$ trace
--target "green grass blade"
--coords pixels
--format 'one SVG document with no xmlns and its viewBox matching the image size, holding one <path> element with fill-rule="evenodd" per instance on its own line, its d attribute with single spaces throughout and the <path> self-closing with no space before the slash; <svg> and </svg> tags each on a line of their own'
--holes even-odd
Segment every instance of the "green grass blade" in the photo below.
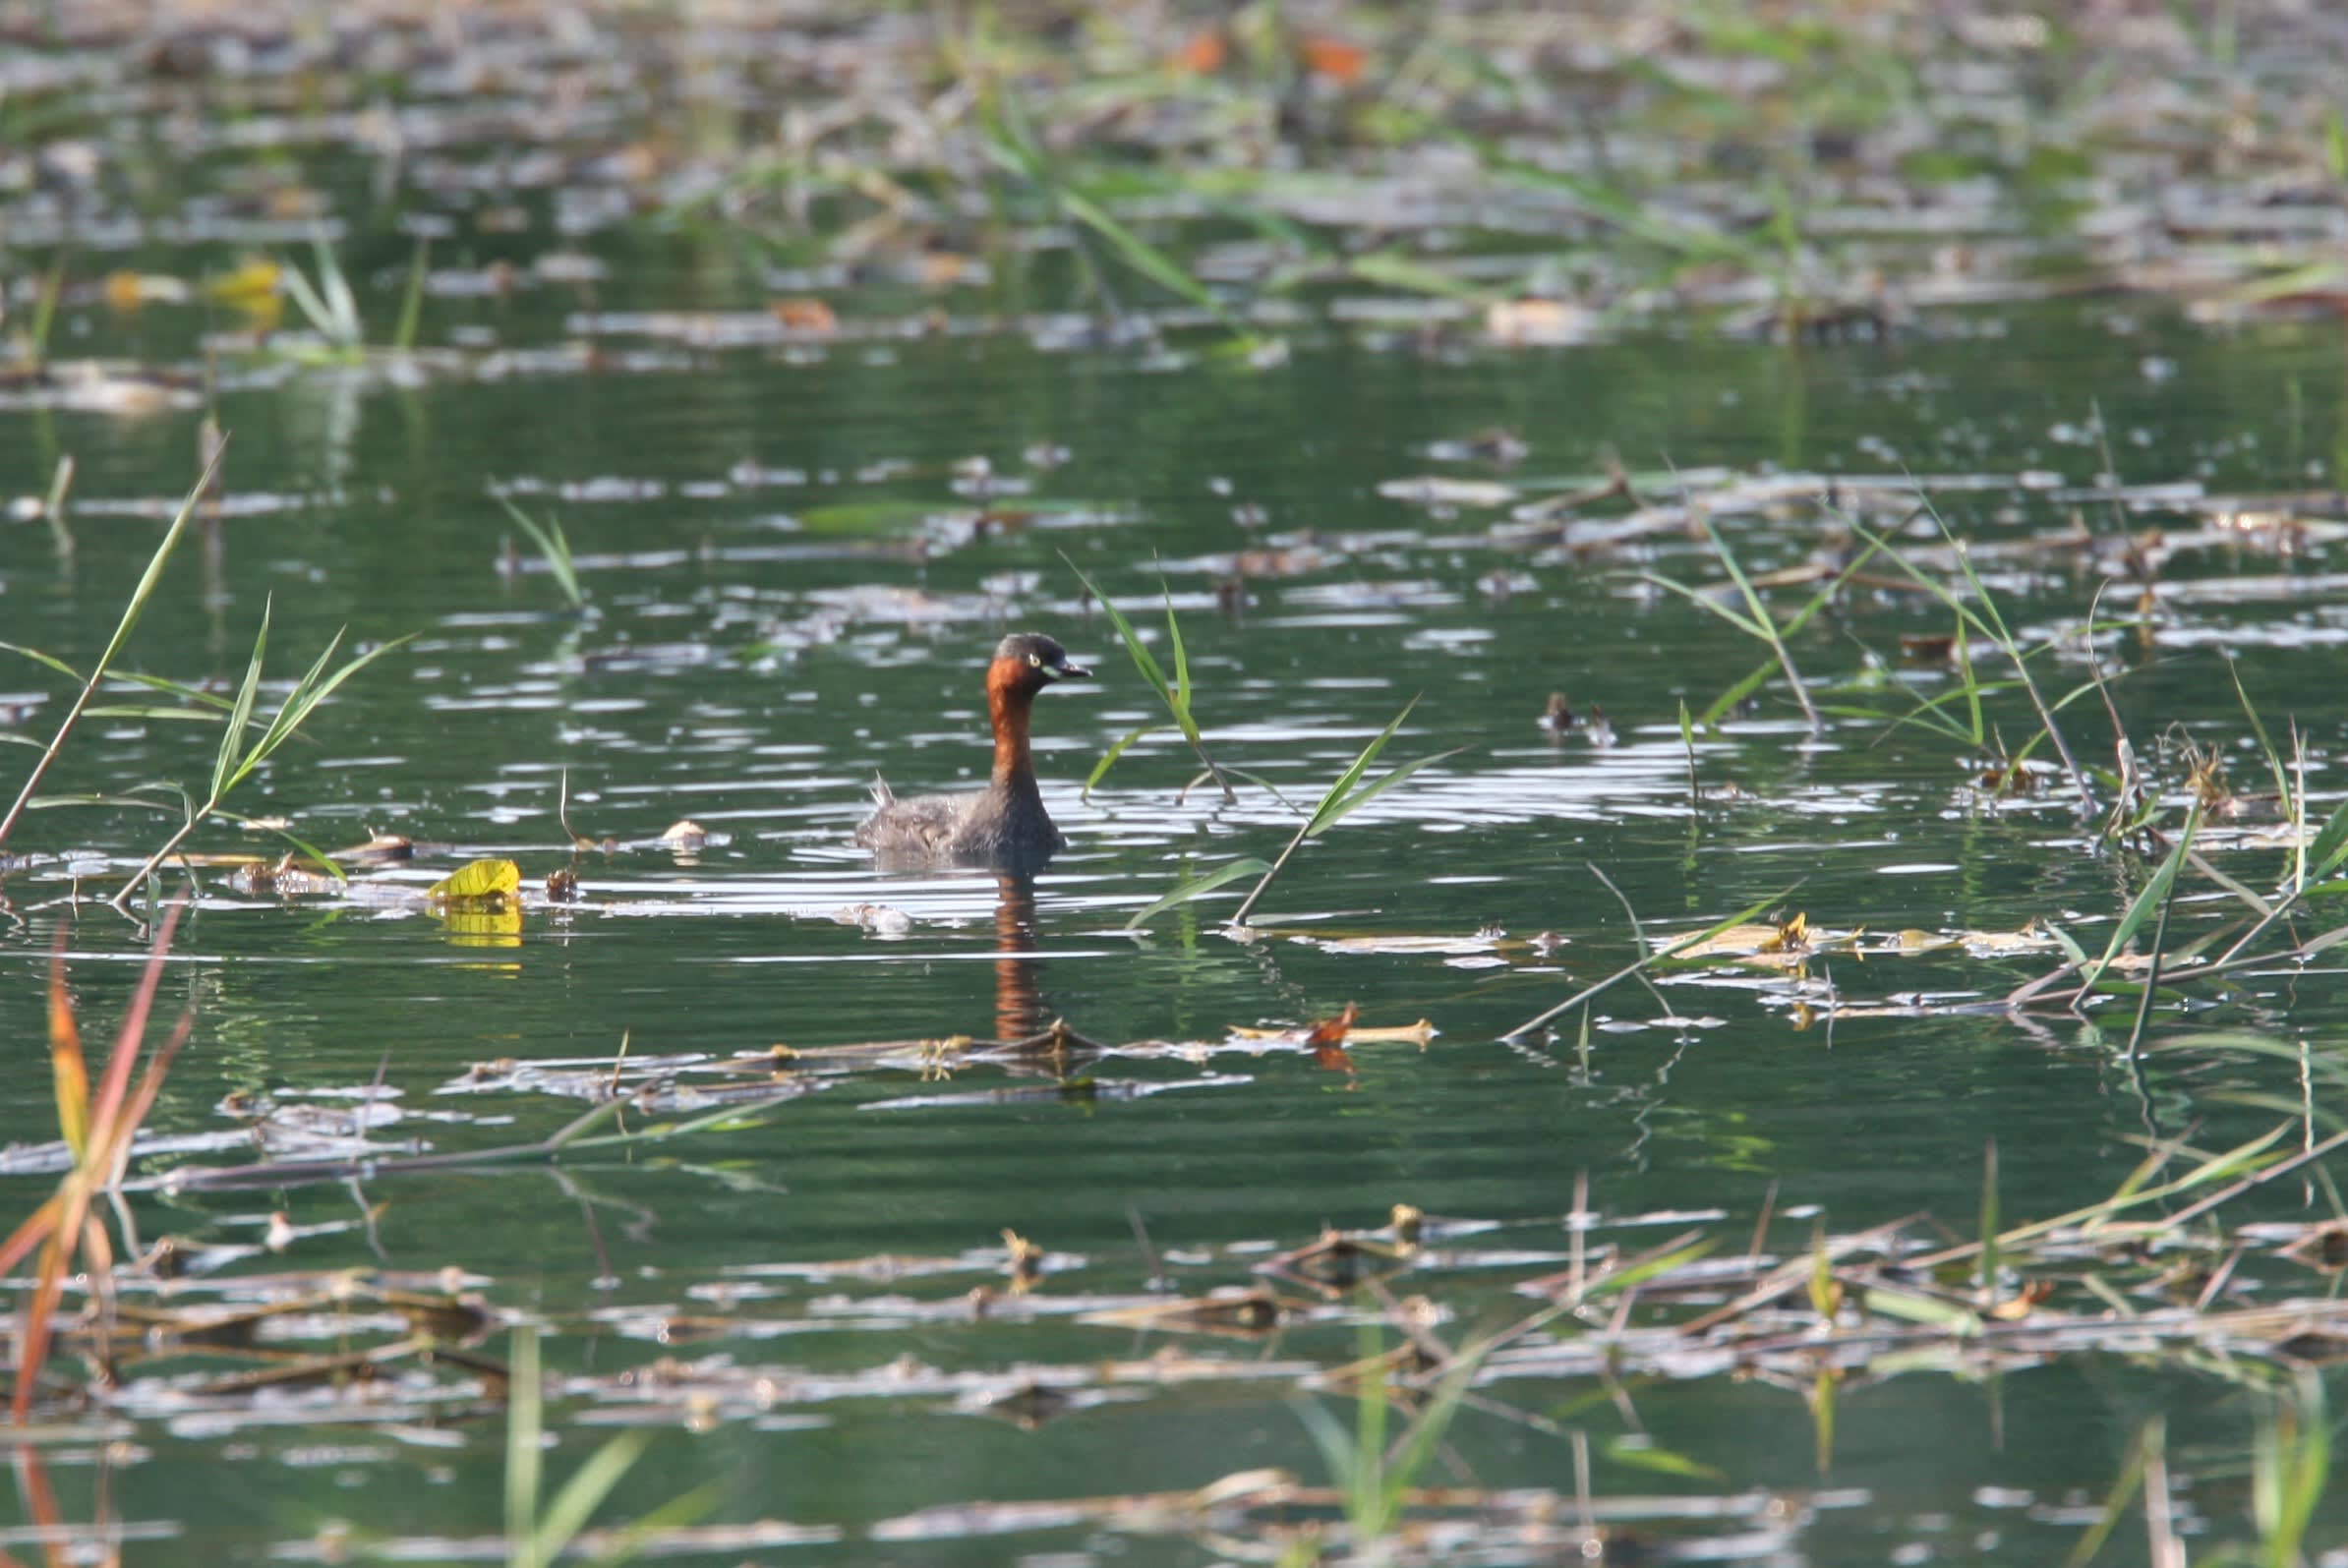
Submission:
<svg viewBox="0 0 2348 1568">
<path fill-rule="evenodd" d="M 1383 1469 L 1383 1494 L 1380 1500 L 1382 1520 L 1390 1525 L 1402 1517 L 1406 1492 L 1416 1481 L 1440 1443 L 1467 1391 L 1476 1368 L 1471 1365 L 1461 1366 L 1444 1377 L 1432 1401 L 1425 1405 L 1410 1424 L 1397 1451 Z"/>
<path fill-rule="evenodd" d="M 2093 990 L 2125 946 L 2150 916 L 2164 903 L 2184 862 L 2201 821 L 2199 804 L 2189 811 L 2183 831 L 2168 856 L 2132 901 L 2108 941 L 2105 951 L 2082 981 L 2083 990 Z"/>
<path fill-rule="evenodd" d="M 1952 551 L 1960 570 L 1981 609 L 1974 610 L 1962 596 L 1920 570 L 1889 543 L 1853 519 L 1843 519 L 1854 534 L 1880 549 L 1906 575 L 1952 610 L 1962 623 L 1973 625 L 2005 655 L 2039 715 L 2046 737 L 2052 742 L 2080 798 L 2082 812 L 2091 812 L 2096 806 L 2085 777 L 2054 724 L 2054 715 L 2062 705 L 2048 705 L 2028 671 L 2028 659 L 2052 644 L 2025 650 L 2009 629 L 1993 598 L 1973 568 L 1966 546 L 1951 532 L 1945 520 L 1925 502 L 1925 508 Z"/>
<path fill-rule="evenodd" d="M 534 1534 L 543 1457 L 540 1446 L 543 1394 L 538 1330 L 531 1325 L 513 1329 L 508 1373 L 506 1436 L 504 1458 L 504 1516 L 508 1568 L 544 1568 L 535 1555 Z"/>
<path fill-rule="evenodd" d="M 161 814 L 171 814 L 176 810 L 193 811 L 193 802 L 183 797 L 184 807 L 177 808 L 166 802 L 132 793 L 115 794 L 93 792 L 34 796 L 26 803 L 29 810 L 46 810 L 75 807 L 102 806 L 149 811 Z"/>
<path fill-rule="evenodd" d="M 648 1541 L 704 1518 L 732 1492 L 734 1483 L 730 1479 L 706 1482 L 632 1518 L 613 1532 L 614 1541 L 593 1560 L 600 1565 L 624 1563 L 644 1554 Z"/>
<path fill-rule="evenodd" d="M 1381 1335 L 1377 1323 L 1365 1320 L 1357 1331 L 1357 1358 L 1361 1370 L 1356 1379 L 1356 1456 L 1348 1505 L 1349 1523 L 1356 1543 L 1369 1543 L 1372 1555 L 1389 1532 L 1393 1521 L 1387 1505 L 1386 1432 L 1391 1404 Z"/>
<path fill-rule="evenodd" d="M 1358 1473 L 1361 1468 L 1353 1438 L 1321 1402 L 1300 1398 L 1295 1406 L 1298 1416 L 1320 1451 L 1337 1489 L 1349 1496 L 1356 1494 Z"/>
<path fill-rule="evenodd" d="M 1836 598 L 1848 581 L 1879 552 L 1873 543 L 1851 559 L 1797 611 L 1773 633 L 1761 623 L 1768 621 L 1768 613 L 1726 546 L 1713 536 L 1713 546 L 1756 613 L 1757 620 L 1738 616 L 1707 596 L 1661 578 L 1648 579 L 1673 588 L 1750 634 L 1775 644 L 1797 633 Z M 1708 729 L 1764 685 L 1773 670 L 1784 668 L 1783 662 L 1774 656 L 1726 690 L 1702 711 L 1697 722 Z"/>
<path fill-rule="evenodd" d="M 2065 929 L 2051 921 L 2043 922 L 2044 928 L 2063 950 L 2069 961 L 2084 968 L 2090 960 L 2082 944 Z"/>
<path fill-rule="evenodd" d="M 1175 668 L 1172 688 L 1176 718 L 1183 727 L 1187 738 L 1196 744 L 1199 738 L 1196 725 L 1190 713 L 1193 692 L 1185 645 L 1171 600 L 1170 589 L 1161 577 L 1161 593 L 1164 599 L 1170 645 Z"/>
<path fill-rule="evenodd" d="M 1168 681 L 1160 666 L 1128 620 L 1087 575 L 1063 553 L 1062 557 L 1089 594 L 1101 607 L 1122 640 L 1137 669 L 1179 720 L 1180 712 Z"/>
<path fill-rule="evenodd" d="M 1719 234 L 1672 222 L 1633 198 L 1600 182 L 1561 172 L 1507 152 L 1497 141 L 1472 135 L 1429 114 L 1415 115 L 1411 134 L 1443 139 L 1470 151 L 1487 170 L 1504 179 L 1568 198 L 1588 215 L 1620 229 L 1624 234 L 1685 261 L 1733 261 L 1759 266 L 1763 248 L 1738 236 Z"/>
<path fill-rule="evenodd" d="M 312 714 L 347 680 L 379 659 L 397 649 L 412 638 L 413 632 L 391 640 L 353 659 L 326 673 L 325 666 L 339 645 L 342 634 L 339 630 L 285 701 L 261 738 L 256 740 L 228 782 L 233 788 L 301 729 Z"/>
<path fill-rule="evenodd" d="M 2331 1451 L 2330 1429 L 2325 1413 L 2323 1384 L 2314 1372 L 2302 1367 L 2296 1385 L 2296 1442 L 2290 1449 L 2291 1462 L 2284 1479 L 2282 1527 L 2268 1544 L 2270 1556 L 2278 1565 L 2303 1561 L 2301 1545 L 2326 1488 Z"/>
<path fill-rule="evenodd" d="M 1236 768 L 1224 767 L 1222 773 L 1256 784 L 1264 789 L 1285 809 L 1301 817 L 1306 814 L 1303 809 L 1290 800 L 1270 780 L 1257 773 Z"/>
<path fill-rule="evenodd" d="M 1976 747 L 1986 743 L 1988 732 L 1983 714 L 1981 698 L 1985 689 L 1972 666 L 1966 629 L 1961 618 L 1953 633 L 1953 645 L 1960 671 L 1962 693 L 1967 703 L 1969 731 L 1966 737 L 1969 743 Z"/>
<path fill-rule="evenodd" d="M 216 801 L 224 796 L 238 771 L 237 766 L 245 740 L 244 731 L 252 716 L 262 675 L 273 600 L 272 596 L 264 600 L 264 608 L 246 673 L 234 700 L 215 760 L 210 797 Z"/>
<path fill-rule="evenodd" d="M 1925 698 L 1902 683 L 1900 689 L 1914 698 L 1916 706 L 1886 721 L 1885 737 L 1911 724 L 1966 745 L 1978 748 L 1987 742 L 1987 729 L 1981 719 L 1980 699 L 2020 688 L 2017 681 L 1975 682 L 1968 677 L 1963 686 Z M 1970 726 L 1948 716 L 1943 710 L 1959 701 L 1969 703 L 1971 718 Z M 1865 711 L 1850 708 L 1833 710 L 1866 718 Z M 1871 716 L 1881 720 L 1879 711 Z"/>
<path fill-rule="evenodd" d="M 223 440 L 182 503 L 162 541 L 158 545 L 125 608 L 116 629 L 91 671 L 92 680 L 105 675 L 156 592 L 172 550 L 182 535 L 197 506 L 213 482 L 226 447 Z"/>
<path fill-rule="evenodd" d="M 1967 1309 L 1940 1300 L 1887 1287 L 1877 1287 L 1864 1290 L 1861 1298 L 1865 1307 L 1871 1310 L 1918 1323 L 1941 1328 L 1960 1339 L 1980 1334 L 1983 1324 L 1978 1314 Z"/>
<path fill-rule="evenodd" d="M 2319 879 L 2327 876 L 2348 858 L 2348 800 L 2343 800 L 2328 817 L 2311 844 L 2307 853 L 2308 875 L 2312 878 Z"/>
<path fill-rule="evenodd" d="M 1401 712 L 1361 752 L 1346 771 L 1331 785 L 1317 805 L 1302 837 L 1311 838 L 1343 813 L 1345 796 L 1362 775 L 1409 717 L 1419 699 L 1415 695 Z"/>
<path fill-rule="evenodd" d="M 316 688 L 325 665 L 339 645 L 343 633 L 339 630 L 282 702 L 260 737 L 255 740 L 226 779 L 224 787 L 216 788 L 213 797 L 216 802 L 225 795 L 226 789 L 240 783 L 278 748 L 308 711 L 308 706 L 303 706 L 300 716 L 295 715 L 296 705 Z"/>
<path fill-rule="evenodd" d="M 1757 635 L 1774 644 L 1782 640 L 1784 634 L 1777 626 L 1766 605 L 1714 524 L 1708 518 L 1702 525 L 1707 540 L 1742 598 Z"/>
<path fill-rule="evenodd" d="M 330 336 L 343 348 L 360 347 L 364 341 L 364 331 L 358 307 L 336 255 L 323 233 L 314 238 L 314 252 L 318 261 L 321 287 L 323 291 L 333 326 Z"/>
<path fill-rule="evenodd" d="M 282 714 L 282 731 L 268 738 L 271 753 L 305 724 L 314 711 L 325 701 L 344 683 L 376 661 L 395 651 L 413 638 L 414 633 L 403 634 L 346 662 L 322 680 L 317 678 L 328 656 L 340 643 L 340 631 L 290 698 Z"/>
<path fill-rule="evenodd" d="M 1772 631 L 1749 616 L 1738 612 L 1701 590 L 1654 573 L 1641 572 L 1642 581 L 1675 594 L 1726 621 L 1747 636 L 1765 642 L 1774 641 Z"/>
<path fill-rule="evenodd" d="M 391 345 L 398 352 L 404 354 L 412 351 L 420 329 L 421 314 L 429 268 L 430 235 L 419 235 L 412 259 L 400 312 Z"/>
<path fill-rule="evenodd" d="M 1764 662 L 1721 693 L 1696 717 L 1695 723 L 1708 729 L 1714 728 L 1721 719 L 1752 695 L 1780 667 L 1773 658 Z"/>
<path fill-rule="evenodd" d="M 567 539 L 558 520 L 551 518 L 543 524 L 525 512 L 508 497 L 499 496 L 499 502 L 509 516 L 531 539 L 538 549 L 560 592 L 573 609 L 582 609 L 586 600 Z"/>
<path fill-rule="evenodd" d="M 232 705 L 231 698 L 163 677 L 141 672 L 108 670 L 104 677 L 106 681 L 158 691 L 187 702 L 211 708 L 224 715 Z M 85 676 L 63 661 L 36 649 L 0 640 L 0 652 L 14 653 L 78 682 L 85 682 Z"/>
<path fill-rule="evenodd" d="M 53 327 L 64 291 L 66 258 L 65 249 L 61 248 L 54 256 L 49 269 L 42 279 L 31 324 L 27 340 L 30 365 L 44 368 L 48 362 L 48 350 Z"/>
<path fill-rule="evenodd" d="M 1317 813 L 1318 831 L 1331 826 L 1388 789 L 1402 783 L 1423 768 L 1458 755 L 1469 749 L 1463 746 L 1423 757 L 1401 765 L 1368 784 L 1358 787 L 1323 813 Z"/>
<path fill-rule="evenodd" d="M 336 340 L 331 310 L 297 264 L 289 261 L 280 265 L 280 275 L 285 290 L 314 330 L 330 341 Z"/>
<path fill-rule="evenodd" d="M 1985 620 L 1959 595 L 1938 579 L 1918 568 L 1885 539 L 1859 523 L 1846 519 L 1847 524 L 1860 538 L 1886 554 L 1899 569 L 1921 589 L 1939 601 L 1956 615 L 1963 626 L 1968 626 L 1986 639 L 2009 646 L 2012 640 L 2001 635 L 1999 628 Z"/>
<path fill-rule="evenodd" d="M 1245 877 L 1267 875 L 1272 869 L 1269 863 L 1256 857 L 1248 857 L 1227 864 L 1211 872 L 1178 885 L 1174 890 L 1145 907 L 1127 920 L 1124 928 L 1130 930 L 1139 927 L 1165 910 Z"/>
<path fill-rule="evenodd" d="M 6 642 L 0 642 L 0 650 L 16 654 L 37 664 L 78 683 L 84 682 L 86 678 L 79 670 L 53 656 L 32 648 Z"/>
<path fill-rule="evenodd" d="M 84 710 L 84 717 L 135 720 L 142 722 L 189 722 L 209 725 L 220 724 L 222 715 L 212 712 L 191 708 L 131 704 L 104 704 L 91 706 Z M 12 738 L 30 741 L 31 737 L 21 736 Z"/>
<path fill-rule="evenodd" d="M 2287 822 L 2295 818 L 2293 795 L 2287 771 L 2241 680 L 2238 663 L 2233 657 L 2226 657 L 2228 672 L 2261 754 L 2266 763 L 2276 787 L 2282 816 Z"/>
<path fill-rule="evenodd" d="M 533 1533 L 533 1557 L 538 1563 L 552 1563 L 561 1556 L 611 1491 L 642 1456 L 649 1442 L 649 1433 L 639 1430 L 622 1432 L 609 1440 L 572 1474 L 552 1499 Z"/>
<path fill-rule="evenodd" d="M 285 829 L 270 825 L 264 825 L 261 820 L 219 811 L 221 817 L 248 831 L 268 833 L 290 844 L 310 862 L 299 869 L 326 876 L 336 883 L 348 883 L 348 876 L 328 853 Z"/>
<path fill-rule="evenodd" d="M 1400 290 L 1476 305 L 1486 304 L 1493 296 L 1491 289 L 1477 286 L 1391 249 L 1345 260 L 1345 268 L 1355 279 L 1383 288 Z"/>
<path fill-rule="evenodd" d="M 1232 332 L 1242 331 L 1241 323 L 1202 282 L 1161 250 L 1143 239 L 1083 194 L 1065 187 L 1055 187 L 1055 196 L 1063 210 L 1106 240 L 1131 269 L 1211 315 Z"/>
<path fill-rule="evenodd" d="M 1979 1229 L 1981 1241 L 1979 1281 L 1983 1303 L 1994 1303 L 2000 1264 L 1998 1242 L 2000 1215 L 1997 1144 L 1993 1136 L 1986 1141 L 1983 1167 Z"/>
<path fill-rule="evenodd" d="M 1942 538 L 1950 547 L 1960 570 L 1973 598 L 1979 604 L 1979 614 L 1990 635 L 2004 648 L 2019 647 L 2019 641 L 2010 630 L 1995 600 L 1973 566 L 1967 545 L 1954 534 L 1943 517 L 1935 509 L 1931 514 Z"/>
<path fill-rule="evenodd" d="M 1094 787 L 1126 750 L 1143 738 L 1165 728 L 1163 725 L 1151 723 L 1139 726 L 1121 738 L 1102 756 L 1086 781 L 1081 796 L 1087 798 Z"/>
<path fill-rule="evenodd" d="M 1715 1243 L 1707 1238 L 1626 1266 L 1592 1282 L 1586 1290 L 1585 1299 L 1595 1300 L 1608 1295 L 1619 1295 L 1651 1279 L 1702 1258 L 1715 1249 Z"/>
</svg>

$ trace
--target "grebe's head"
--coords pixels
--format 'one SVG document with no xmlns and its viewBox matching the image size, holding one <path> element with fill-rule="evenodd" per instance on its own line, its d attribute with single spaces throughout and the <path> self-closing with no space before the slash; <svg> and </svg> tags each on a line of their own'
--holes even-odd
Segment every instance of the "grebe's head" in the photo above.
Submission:
<svg viewBox="0 0 2348 1568">
<path fill-rule="evenodd" d="M 1063 677 L 1088 677 L 1092 670 L 1070 661 L 1063 646 L 1051 637 L 1033 633 L 1018 633 L 1005 637 L 994 652 L 992 676 L 1033 691 Z"/>
</svg>

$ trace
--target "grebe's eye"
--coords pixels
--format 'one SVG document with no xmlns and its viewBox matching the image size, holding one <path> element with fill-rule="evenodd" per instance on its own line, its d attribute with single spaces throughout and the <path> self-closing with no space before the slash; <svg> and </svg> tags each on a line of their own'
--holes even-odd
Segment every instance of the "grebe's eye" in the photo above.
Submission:
<svg viewBox="0 0 2348 1568">
<path fill-rule="evenodd" d="M 1031 667 L 1040 668 L 1042 661 L 1039 655 L 1031 652 L 1027 657 L 1027 661 Z"/>
</svg>

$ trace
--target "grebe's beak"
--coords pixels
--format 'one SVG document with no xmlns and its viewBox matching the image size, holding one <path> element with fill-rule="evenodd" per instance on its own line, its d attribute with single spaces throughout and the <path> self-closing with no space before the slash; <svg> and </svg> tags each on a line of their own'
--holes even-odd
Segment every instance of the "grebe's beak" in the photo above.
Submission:
<svg viewBox="0 0 2348 1568">
<path fill-rule="evenodd" d="M 1089 678 L 1093 672 L 1089 668 L 1069 662 L 1063 658 L 1059 663 L 1043 667 L 1048 676 L 1055 678 L 1073 677 Z"/>
</svg>

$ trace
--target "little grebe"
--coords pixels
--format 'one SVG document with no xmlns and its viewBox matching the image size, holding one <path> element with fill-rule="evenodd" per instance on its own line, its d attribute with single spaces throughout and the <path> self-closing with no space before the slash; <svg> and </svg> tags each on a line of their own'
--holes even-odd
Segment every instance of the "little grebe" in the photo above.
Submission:
<svg viewBox="0 0 2348 1568">
<path fill-rule="evenodd" d="M 1030 759 L 1029 723 L 1033 696 L 1058 678 L 1090 676 L 1090 669 L 1071 663 L 1061 645 L 1049 636 L 1022 632 L 1006 637 L 997 647 L 987 671 L 986 686 L 994 742 L 992 777 L 986 788 L 971 793 L 924 795 L 899 801 L 883 780 L 873 787 L 878 809 L 857 828 L 852 842 L 896 862 L 1037 866 L 1066 844 L 1045 809 Z"/>
</svg>

